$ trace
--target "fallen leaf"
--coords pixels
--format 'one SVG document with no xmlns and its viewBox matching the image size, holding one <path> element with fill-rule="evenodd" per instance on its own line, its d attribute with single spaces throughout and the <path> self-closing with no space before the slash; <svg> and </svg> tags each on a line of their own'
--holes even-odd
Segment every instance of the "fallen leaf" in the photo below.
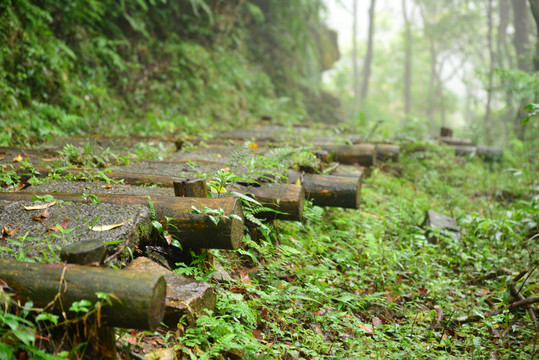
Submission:
<svg viewBox="0 0 539 360">
<path fill-rule="evenodd" d="M 13 235 L 16 234 L 20 227 L 20 225 L 19 225 L 15 228 L 10 230 L 5 226 L 3 226 L 2 233 L 0 237 L 0 239 L 3 239 Z"/>
<path fill-rule="evenodd" d="M 366 324 L 360 324 L 359 326 L 366 334 L 371 335 L 374 333 L 374 332 L 371 326 Z"/>
<path fill-rule="evenodd" d="M 256 329 L 255 328 L 252 332 L 254 337 L 258 340 L 264 340 L 264 336 L 263 338 L 262 333 L 260 330 Z"/>
<path fill-rule="evenodd" d="M 437 311 L 436 312 L 437 321 L 440 322 L 442 321 L 444 314 L 443 316 L 443 311 L 441 307 L 437 305 L 436 304 L 433 308 Z"/>
<path fill-rule="evenodd" d="M 381 326 L 382 324 L 382 320 L 377 317 L 373 317 L 372 322 L 374 327 Z"/>
<path fill-rule="evenodd" d="M 95 226 L 90 230 L 94 231 L 107 231 L 121 226 L 135 218 L 133 217 L 121 223 L 108 225 L 103 225 Z"/>
<path fill-rule="evenodd" d="M 166 234 L 165 236 L 164 234 L 164 238 L 166 239 L 168 245 L 170 245 L 172 240 L 172 235 L 170 234 Z"/>
<path fill-rule="evenodd" d="M 301 182 L 299 176 L 295 183 L 295 185 L 301 185 Z"/>
<path fill-rule="evenodd" d="M 13 162 L 22 162 L 23 160 L 23 158 L 21 154 L 18 154 L 14 159 L 13 157 Z"/>
<path fill-rule="evenodd" d="M 241 272 L 240 275 L 240 281 L 245 284 L 251 284 L 251 280 L 248 274 L 244 272 Z"/>
<path fill-rule="evenodd" d="M 251 142 L 250 144 L 249 142 L 248 148 L 252 150 L 254 150 L 258 149 L 258 144 L 253 142 Z"/>
<path fill-rule="evenodd" d="M 55 225 L 52 227 L 46 227 L 46 230 L 51 231 L 59 231 L 58 226 L 65 230 L 67 227 L 69 223 L 68 217 L 64 216 L 64 222 L 63 224 L 59 224 Z"/>
<path fill-rule="evenodd" d="M 44 219 L 43 219 L 40 217 L 35 216 L 33 217 L 32 218 L 32 219 L 41 223 L 44 223 Z"/>
<path fill-rule="evenodd" d="M 102 188 L 105 189 L 111 189 L 112 187 L 112 185 L 110 184 L 106 184 L 108 185 L 102 185 Z"/>
<path fill-rule="evenodd" d="M 323 336 L 324 338 L 325 336 L 325 335 L 322 330 L 319 324 L 314 324 L 314 329 L 318 334 Z"/>
<path fill-rule="evenodd" d="M 48 210 L 47 209 L 43 209 L 45 210 L 38 216 L 41 218 L 46 218 L 50 216 L 50 214 Z"/>
<path fill-rule="evenodd" d="M 54 202 L 37 205 L 31 206 L 22 206 L 27 210 L 40 210 L 48 208 L 56 204 L 56 201 L 52 201 Z"/>
<path fill-rule="evenodd" d="M 428 289 L 426 289 L 426 288 L 422 286 L 422 288 L 421 286 L 418 290 L 418 293 L 421 295 L 427 295 L 428 293 Z"/>
</svg>

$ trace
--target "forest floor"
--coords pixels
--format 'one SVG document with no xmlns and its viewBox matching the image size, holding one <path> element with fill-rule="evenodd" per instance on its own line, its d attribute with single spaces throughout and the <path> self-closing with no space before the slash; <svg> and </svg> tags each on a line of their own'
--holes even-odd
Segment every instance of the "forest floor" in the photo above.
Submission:
<svg viewBox="0 0 539 360">
<path fill-rule="evenodd" d="M 212 250 L 213 256 L 233 278 L 227 281 L 211 281 L 214 270 L 204 271 L 198 264 L 178 269 L 182 273 L 212 283 L 218 296 L 216 309 L 198 316 L 195 326 L 149 332 L 118 332 L 125 359 L 164 348 L 169 349 L 180 359 L 531 359 L 539 353 L 537 344 L 538 326 L 531 316 L 535 305 L 508 310 L 516 300 L 510 290 L 514 284 L 524 298 L 533 299 L 539 296 L 538 252 L 539 194 L 536 165 L 529 159 L 522 163 L 508 155 L 499 163 L 488 163 L 476 158 L 456 158 L 448 147 L 428 143 L 426 152 L 402 152 L 399 164 L 386 164 L 374 169 L 371 176 L 364 180 L 361 210 L 326 208 L 306 204 L 303 222 L 276 221 L 260 231 L 261 237 L 255 240 L 246 235 L 242 249 L 231 251 Z M 427 242 L 423 221 L 428 210 L 433 210 L 455 218 L 460 226 L 460 238 L 439 234 L 439 242 Z M 13 338 L 5 328 L 1 334 L 3 342 Z M 49 358 L 42 352 L 34 348 L 37 358 Z M 61 358 L 69 353 L 56 353 Z"/>
</svg>

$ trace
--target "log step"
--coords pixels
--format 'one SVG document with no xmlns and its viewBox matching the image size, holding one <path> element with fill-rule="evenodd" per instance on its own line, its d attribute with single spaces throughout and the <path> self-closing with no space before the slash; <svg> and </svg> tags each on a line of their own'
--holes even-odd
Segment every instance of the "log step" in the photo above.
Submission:
<svg viewBox="0 0 539 360">
<path fill-rule="evenodd" d="M 187 248 L 202 248 L 235 249 L 240 246 L 243 236 L 243 221 L 236 218 L 243 218 L 241 201 L 234 199 L 203 199 L 156 195 L 151 197 L 157 220 L 166 221 L 166 217 L 171 218 L 168 224 L 168 231 L 179 239 L 182 245 Z M 95 196 L 101 204 L 108 204 L 140 206 L 150 209 L 148 196 L 135 195 L 99 194 Z M 14 201 L 31 201 L 34 195 L 43 195 L 43 193 L 11 193 L 1 192 L 0 200 Z M 66 193 L 53 193 L 54 198 L 59 200 L 72 202 L 78 204 L 88 202 L 80 194 Z M 211 209 L 222 209 L 223 215 L 217 225 L 212 220 L 209 215 L 204 213 L 204 208 Z M 192 207 L 196 207 L 202 213 L 193 213 Z M 229 216 L 234 214 L 236 217 Z"/>
<path fill-rule="evenodd" d="M 154 331 L 163 319 L 165 313 L 166 283 L 163 274 L 150 272 L 138 273 L 120 270 L 107 269 L 94 267 L 62 264 L 50 264 L 23 262 L 11 260 L 0 260 L 0 278 L 16 291 L 16 299 L 27 300 L 32 300 L 37 307 L 45 307 L 54 301 L 51 311 L 60 314 L 66 314 L 67 318 L 72 318 L 77 314 L 67 311 L 74 301 L 87 300 L 93 303 L 98 302 L 97 292 L 111 294 L 111 305 L 101 307 L 101 318 L 108 326 Z"/>
<path fill-rule="evenodd" d="M 182 317 L 186 316 L 189 323 L 194 323 L 194 315 L 202 314 L 205 309 L 214 310 L 216 303 L 216 296 L 211 286 L 207 283 L 194 280 L 173 272 L 145 257 L 137 257 L 125 270 L 141 273 L 149 272 L 158 273 L 164 275 L 167 284 L 166 297 L 166 307 L 163 322 L 170 328 L 175 328 Z"/>
</svg>

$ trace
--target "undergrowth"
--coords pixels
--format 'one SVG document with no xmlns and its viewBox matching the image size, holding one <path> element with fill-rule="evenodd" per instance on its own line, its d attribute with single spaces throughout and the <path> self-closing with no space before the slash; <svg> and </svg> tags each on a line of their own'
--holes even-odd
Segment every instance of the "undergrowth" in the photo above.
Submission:
<svg viewBox="0 0 539 360">
<path fill-rule="evenodd" d="M 539 221 L 539 199 L 535 180 L 513 171 L 504 170 L 512 164 L 485 164 L 478 159 L 466 160 L 454 158 L 443 149 L 436 148 L 418 157 L 411 155 L 403 160 L 404 175 L 397 178 L 376 170 L 363 187 L 363 206 L 360 211 L 323 208 L 312 206 L 306 208 L 304 222 L 276 222 L 274 231 L 262 237 L 258 243 L 247 238 L 246 248 L 233 255 L 229 253 L 215 253 L 216 258 L 234 275 L 235 281 L 215 285 L 219 295 L 217 310 L 198 318 L 197 325 L 177 340 L 176 348 L 193 359 L 226 358 L 230 349 L 241 349 L 244 357 L 251 359 L 363 359 L 409 359 L 494 358 L 499 359 L 530 358 L 536 343 L 536 327 L 526 310 L 504 311 L 489 316 L 489 312 L 514 302 L 508 288 L 517 273 L 527 270 L 526 276 L 515 283 L 526 298 L 537 296 L 537 225 Z M 444 237 L 438 245 L 427 242 L 422 225 L 425 213 L 430 209 L 455 217 L 461 228 L 462 240 Z M 461 318 L 478 314 L 485 318 L 467 322 Z"/>
</svg>

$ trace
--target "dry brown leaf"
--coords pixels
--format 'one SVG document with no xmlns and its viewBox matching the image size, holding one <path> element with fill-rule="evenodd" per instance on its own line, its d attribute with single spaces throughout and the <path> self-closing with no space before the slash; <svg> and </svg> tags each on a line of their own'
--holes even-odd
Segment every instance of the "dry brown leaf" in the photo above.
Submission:
<svg viewBox="0 0 539 360">
<path fill-rule="evenodd" d="M 33 217 L 32 218 L 32 219 L 41 223 L 44 223 L 44 220 L 40 217 L 35 216 Z"/>
<path fill-rule="evenodd" d="M 437 305 L 436 305 L 433 307 L 436 311 L 436 317 L 438 322 L 441 322 L 444 316 L 443 311 L 441 307 Z"/>
<path fill-rule="evenodd" d="M 18 154 L 14 159 L 13 157 L 13 162 L 22 162 L 23 160 L 23 158 L 21 154 Z"/>
<path fill-rule="evenodd" d="M 64 222 L 63 224 L 59 224 L 55 225 L 52 227 L 46 227 L 46 230 L 51 231 L 59 231 L 58 227 L 59 225 L 62 229 L 66 229 L 69 223 L 68 217 L 64 216 Z"/>
<path fill-rule="evenodd" d="M 373 317 L 372 322 L 374 327 L 381 326 L 382 324 L 382 323 L 381 319 L 377 317 Z"/>
<path fill-rule="evenodd" d="M 112 185 L 110 184 L 106 184 L 108 185 L 102 185 L 102 188 L 105 189 L 111 189 L 112 187 Z"/>
<path fill-rule="evenodd" d="M 366 334 L 371 335 L 374 333 L 374 332 L 371 325 L 365 324 L 360 324 L 359 326 Z"/>
<path fill-rule="evenodd" d="M 0 239 L 3 239 L 13 235 L 16 234 L 20 227 L 20 225 L 19 225 L 15 228 L 10 230 L 10 229 L 5 226 L 3 226 L 2 233 L 0 236 Z"/>
<path fill-rule="evenodd" d="M 168 245 L 170 245 L 172 240 L 172 236 L 171 234 L 167 234 L 165 235 L 164 236 L 165 240 L 166 240 Z"/>
<path fill-rule="evenodd" d="M 103 225 L 95 226 L 90 230 L 94 231 L 107 231 L 121 226 L 132 220 L 134 217 L 131 218 L 121 223 L 108 225 Z"/>
<path fill-rule="evenodd" d="M 27 210 L 39 210 L 46 209 L 56 204 L 56 201 L 52 201 L 54 202 L 37 205 L 31 206 L 22 206 Z"/>
<path fill-rule="evenodd" d="M 38 216 L 41 218 L 46 218 L 50 216 L 50 214 L 48 210 L 47 209 L 43 209 L 45 210 Z"/>
<path fill-rule="evenodd" d="M 251 284 L 251 280 L 248 274 L 242 271 L 240 274 L 240 281 L 245 284 Z"/>
<path fill-rule="evenodd" d="M 262 333 L 260 330 L 256 329 L 255 328 L 252 332 L 254 337 L 258 340 L 264 340 L 264 336 L 263 338 Z"/>
<path fill-rule="evenodd" d="M 323 336 L 324 338 L 325 336 L 325 335 L 321 328 L 319 324 L 314 324 L 314 329 L 318 334 Z"/>
</svg>

